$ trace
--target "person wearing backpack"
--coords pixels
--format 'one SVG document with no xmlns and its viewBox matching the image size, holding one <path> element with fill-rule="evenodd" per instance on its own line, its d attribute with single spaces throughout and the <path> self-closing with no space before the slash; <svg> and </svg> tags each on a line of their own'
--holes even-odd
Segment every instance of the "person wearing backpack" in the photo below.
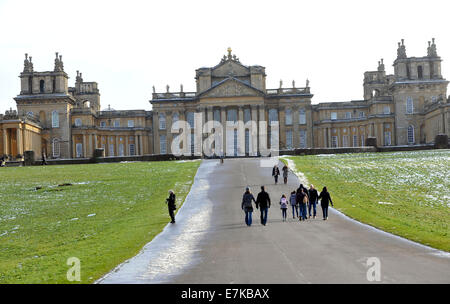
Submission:
<svg viewBox="0 0 450 304">
<path fill-rule="evenodd" d="M 333 207 L 334 207 L 331 197 L 328 191 L 327 192 L 327 187 L 323 187 L 323 189 L 318 198 L 321 199 L 321 204 L 323 215 L 323 220 L 327 220 L 328 218 L 328 207 L 330 202 Z"/>
<path fill-rule="evenodd" d="M 288 202 L 286 197 L 285 194 L 283 194 L 280 200 L 280 208 L 282 212 L 282 217 L 284 223 L 286 220 L 287 214 Z"/>
<path fill-rule="evenodd" d="M 304 190 L 302 187 L 297 190 L 297 197 L 296 195 L 297 202 L 299 206 L 299 211 L 300 213 L 299 220 L 305 220 L 307 219 L 307 215 L 306 206 L 308 202 L 308 197 L 305 191 Z"/>
<path fill-rule="evenodd" d="M 299 216 L 298 207 L 296 197 L 296 192 L 295 190 L 291 192 L 290 198 L 290 202 L 292 209 L 293 218 L 295 218 Z"/>
<path fill-rule="evenodd" d="M 245 214 L 245 223 L 250 227 L 252 223 L 252 214 L 253 210 L 252 201 L 256 202 L 254 197 L 251 193 L 249 188 L 247 186 L 245 193 L 244 193 L 241 206 L 242 210 L 244 210 Z"/>
<path fill-rule="evenodd" d="M 174 224 L 175 222 L 175 217 L 174 212 L 176 209 L 176 197 L 173 191 L 171 190 L 169 190 L 169 196 L 166 200 L 168 207 L 169 214 L 171 218 L 171 222 L 170 223 Z"/>
<path fill-rule="evenodd" d="M 256 204 L 256 208 L 260 210 L 261 214 L 261 224 L 265 226 L 267 222 L 268 210 L 268 208 L 270 208 L 271 203 L 269 194 L 265 191 L 265 187 L 261 185 L 261 192 L 257 194 Z"/>
</svg>

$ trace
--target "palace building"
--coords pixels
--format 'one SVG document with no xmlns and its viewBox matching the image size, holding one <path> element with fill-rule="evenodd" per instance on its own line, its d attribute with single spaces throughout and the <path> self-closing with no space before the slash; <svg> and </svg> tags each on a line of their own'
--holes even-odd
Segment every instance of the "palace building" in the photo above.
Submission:
<svg viewBox="0 0 450 304">
<path fill-rule="evenodd" d="M 203 134 L 203 139 L 212 134 L 214 138 L 215 154 L 219 156 L 224 152 L 229 156 L 260 155 L 262 144 L 260 137 L 261 132 L 268 133 L 267 141 L 270 147 L 271 126 L 262 131 L 259 122 L 278 122 L 279 149 L 354 147 L 364 146 L 367 137 L 375 137 L 378 146 L 431 144 L 437 134 L 450 134 L 450 100 L 447 96 L 448 81 L 441 74 L 441 59 L 437 54 L 436 45 L 434 39 L 428 43 L 427 55 L 422 57 L 407 57 L 403 39 L 398 45 L 397 56 L 393 64 L 395 74 L 387 76 L 383 59 L 378 62 L 377 70 L 364 72 L 363 99 L 344 102 L 312 103 L 313 96 L 307 79 L 305 87 L 297 87 L 293 81 L 291 87 L 284 87 L 281 80 L 279 88 L 271 89 L 266 88 L 266 72 L 263 66 L 246 66 L 228 49 L 227 53 L 215 67 L 203 67 L 196 70 L 196 92 L 184 92 L 182 85 L 179 92 L 172 92 L 168 85 L 165 92 L 157 93 L 154 87 L 151 101 L 152 110 L 115 110 L 109 106 L 101 111 L 100 94 L 97 82 L 85 82 L 81 73 L 77 72 L 74 88 L 68 86 L 68 76 L 64 71 L 62 57 L 57 52 L 53 71 L 34 72 L 31 56 L 25 55 L 24 70 L 20 75 L 21 91 L 15 98 L 17 110 L 12 109 L 0 116 L 0 154 L 12 159 L 21 159 L 25 151 L 33 150 L 37 160 L 44 154 L 49 158 L 92 158 L 95 148 L 103 148 L 106 156 L 126 156 L 156 154 L 171 154 L 172 141 L 178 137 L 192 146 L 184 146 L 184 151 L 194 153 L 194 132 L 172 133 L 172 125 L 178 121 L 185 121 L 190 125 L 194 125 L 194 117 L 201 117 L 202 124 L 215 121 L 224 126 L 229 122 L 257 122 L 245 127 L 242 137 L 234 128 L 223 136 L 214 136 L 215 129 L 208 130 L 210 134 Z"/>
</svg>

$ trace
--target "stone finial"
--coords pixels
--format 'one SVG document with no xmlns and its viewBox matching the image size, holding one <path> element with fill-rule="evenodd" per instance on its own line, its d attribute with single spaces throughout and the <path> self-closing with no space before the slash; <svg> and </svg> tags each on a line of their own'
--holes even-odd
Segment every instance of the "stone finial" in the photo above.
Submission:
<svg viewBox="0 0 450 304">
<path fill-rule="evenodd" d="M 180 92 L 183 92 L 183 84 L 180 84 Z"/>
<path fill-rule="evenodd" d="M 280 84 L 279 88 L 281 89 L 283 84 L 283 82 L 280 78 L 279 86 Z"/>
<path fill-rule="evenodd" d="M 292 80 L 292 87 L 295 88 L 295 80 Z"/>
<path fill-rule="evenodd" d="M 309 82 L 310 82 L 308 78 L 306 80 L 306 88 L 309 88 Z"/>
<path fill-rule="evenodd" d="M 77 70 L 76 83 L 80 83 L 83 82 L 82 75 L 83 74 L 78 71 L 80 70 Z"/>
<path fill-rule="evenodd" d="M 399 41 L 398 46 L 397 55 L 397 59 L 403 59 L 407 58 L 405 45 L 404 44 L 404 39 L 401 39 L 401 44 Z"/>
<path fill-rule="evenodd" d="M 26 53 L 25 52 L 24 68 L 23 72 L 32 72 L 33 70 L 33 66 L 31 62 L 31 58 L 30 56 L 28 60 L 28 54 Z"/>
<path fill-rule="evenodd" d="M 58 52 L 56 52 L 55 65 L 54 70 L 55 72 L 59 72 L 64 71 L 62 59 L 62 55 L 58 55 Z"/>
<path fill-rule="evenodd" d="M 435 38 L 432 38 L 432 42 L 428 41 L 428 45 L 427 54 L 429 57 L 437 57 L 437 51 L 435 42 Z"/>
<path fill-rule="evenodd" d="M 169 89 L 170 89 L 169 85 L 167 83 L 166 88 L 167 93 L 169 93 Z"/>
<path fill-rule="evenodd" d="M 384 59 L 383 58 L 379 61 L 378 62 L 378 71 L 380 72 L 385 71 Z"/>
<path fill-rule="evenodd" d="M 229 46 L 227 50 L 228 54 L 228 59 L 231 59 L 232 57 L 231 53 L 232 51 L 232 50 Z"/>
<path fill-rule="evenodd" d="M 156 90 L 154 84 L 152 87 L 153 93 L 156 93 Z"/>
</svg>

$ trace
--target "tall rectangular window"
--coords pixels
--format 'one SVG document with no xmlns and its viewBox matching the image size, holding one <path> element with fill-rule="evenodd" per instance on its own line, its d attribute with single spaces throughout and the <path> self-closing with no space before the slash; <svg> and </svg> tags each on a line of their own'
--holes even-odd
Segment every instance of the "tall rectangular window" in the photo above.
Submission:
<svg viewBox="0 0 450 304">
<path fill-rule="evenodd" d="M 115 128 L 119 128 L 120 126 L 120 120 L 115 120 L 114 122 L 114 126 Z"/>
<path fill-rule="evenodd" d="M 388 106 L 384 106 L 383 111 L 384 114 L 390 114 L 390 107 Z"/>
<path fill-rule="evenodd" d="M 406 113 L 409 114 L 413 114 L 414 108 L 413 103 L 413 99 L 411 97 L 407 97 L 406 108 Z"/>
<path fill-rule="evenodd" d="M 167 153 L 166 140 L 166 135 L 160 135 L 160 154 L 165 154 Z"/>
<path fill-rule="evenodd" d="M 391 144 L 391 132 L 389 131 L 385 131 L 384 136 L 385 146 L 390 146 Z"/>
<path fill-rule="evenodd" d="M 128 126 L 129 128 L 133 128 L 134 126 L 134 120 L 128 120 Z"/>
<path fill-rule="evenodd" d="M 244 123 L 246 123 L 251 120 L 251 113 L 250 109 L 246 108 L 244 110 Z"/>
<path fill-rule="evenodd" d="M 365 136 L 363 135 L 361 135 L 361 146 L 365 146 Z"/>
<path fill-rule="evenodd" d="M 130 144 L 129 147 L 129 155 L 134 156 L 135 154 L 135 146 L 134 144 Z"/>
<path fill-rule="evenodd" d="M 349 136 L 345 135 L 343 137 L 343 147 L 348 147 L 348 137 Z"/>
<path fill-rule="evenodd" d="M 292 130 L 287 130 L 286 133 L 286 148 L 288 149 L 292 149 L 293 147 L 293 135 Z"/>
<path fill-rule="evenodd" d="M 337 120 L 337 112 L 331 112 L 331 120 Z"/>
<path fill-rule="evenodd" d="M 292 125 L 292 110 L 290 108 L 286 108 L 285 111 L 285 124 L 288 125 Z"/>
<path fill-rule="evenodd" d="M 59 117 L 58 110 L 57 112 L 56 110 L 52 112 L 52 128 L 58 128 L 59 126 Z"/>
<path fill-rule="evenodd" d="M 114 156 L 114 144 L 109 144 L 109 155 L 107 156 Z"/>
<path fill-rule="evenodd" d="M 352 115 L 351 116 L 351 112 L 346 112 L 345 115 L 346 120 L 347 119 L 351 119 Z"/>
<path fill-rule="evenodd" d="M 414 130 L 414 126 L 410 125 L 409 125 L 407 129 L 407 134 L 408 144 L 412 144 L 415 143 L 415 137 Z"/>
<path fill-rule="evenodd" d="M 300 130 L 300 148 L 306 148 L 307 146 L 306 130 Z"/>
<path fill-rule="evenodd" d="M 353 135 L 353 147 L 357 147 L 358 145 L 358 141 L 357 143 L 358 138 L 357 135 Z"/>
<path fill-rule="evenodd" d="M 159 117 L 159 129 L 161 130 L 165 130 L 166 128 L 166 118 L 164 113 L 160 113 L 158 117 Z"/>
<path fill-rule="evenodd" d="M 306 124 L 306 116 L 305 109 L 300 109 L 299 112 L 299 124 Z"/>
<path fill-rule="evenodd" d="M 332 136 L 331 139 L 331 147 L 334 148 L 338 147 L 338 145 L 337 136 Z"/>
<path fill-rule="evenodd" d="M 60 156 L 60 144 L 58 139 L 54 138 L 52 141 L 52 147 L 53 157 L 56 158 Z"/>
</svg>

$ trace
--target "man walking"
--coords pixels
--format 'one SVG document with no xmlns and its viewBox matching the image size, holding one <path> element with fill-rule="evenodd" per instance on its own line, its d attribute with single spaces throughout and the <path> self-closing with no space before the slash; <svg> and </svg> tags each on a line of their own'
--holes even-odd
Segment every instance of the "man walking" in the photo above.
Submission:
<svg viewBox="0 0 450 304">
<path fill-rule="evenodd" d="M 261 192 L 257 195 L 256 206 L 257 210 L 259 207 L 261 214 L 261 224 L 265 226 L 267 222 L 268 211 L 268 207 L 269 209 L 271 203 L 269 194 L 265 191 L 265 187 L 261 185 Z"/>
<path fill-rule="evenodd" d="M 244 210 L 245 214 L 245 223 L 248 225 L 246 226 L 251 226 L 252 222 L 252 213 L 253 211 L 252 200 L 256 203 L 256 202 L 248 187 L 246 188 L 246 192 L 244 193 L 241 206 L 242 210 Z"/>
<path fill-rule="evenodd" d="M 309 202 L 308 209 L 309 217 L 311 217 L 311 206 L 313 209 L 313 217 L 315 220 L 316 216 L 316 206 L 318 198 L 319 195 L 317 190 L 316 190 L 312 184 L 311 183 L 310 188 L 308 191 L 309 197 Z"/>
<path fill-rule="evenodd" d="M 171 190 L 169 190 L 169 196 L 166 200 L 168 207 L 169 214 L 171 218 L 171 223 L 174 224 L 175 222 L 175 217 L 174 212 L 176 209 L 176 197 L 173 191 Z"/>
</svg>

